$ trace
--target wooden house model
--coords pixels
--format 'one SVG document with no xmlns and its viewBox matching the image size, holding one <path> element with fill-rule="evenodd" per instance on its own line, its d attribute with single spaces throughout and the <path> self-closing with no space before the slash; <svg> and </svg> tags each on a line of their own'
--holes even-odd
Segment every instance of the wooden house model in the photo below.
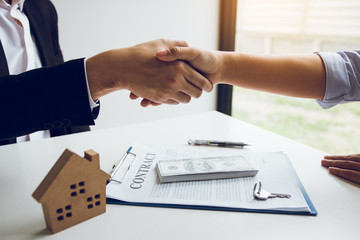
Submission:
<svg viewBox="0 0 360 240">
<path fill-rule="evenodd" d="M 40 184 L 33 194 L 33 197 L 42 204 L 43 211 L 47 228 L 53 233 L 55 233 L 103 213 L 106 211 L 106 197 L 105 192 L 107 180 L 111 177 L 100 169 L 99 154 L 92 150 L 85 151 L 85 157 L 81 157 L 68 149 L 66 149 Z"/>
</svg>

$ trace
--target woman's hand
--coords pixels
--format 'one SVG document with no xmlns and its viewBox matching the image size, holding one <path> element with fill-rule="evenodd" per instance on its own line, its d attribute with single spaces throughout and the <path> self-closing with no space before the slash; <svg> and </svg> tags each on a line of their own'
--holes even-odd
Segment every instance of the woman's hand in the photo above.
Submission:
<svg viewBox="0 0 360 240">
<path fill-rule="evenodd" d="M 322 166 L 328 167 L 330 173 L 355 183 L 360 184 L 360 154 L 355 154 L 351 155 L 347 155 L 343 156 L 338 155 L 330 156 L 325 156 L 323 160 L 321 162 Z"/>
</svg>

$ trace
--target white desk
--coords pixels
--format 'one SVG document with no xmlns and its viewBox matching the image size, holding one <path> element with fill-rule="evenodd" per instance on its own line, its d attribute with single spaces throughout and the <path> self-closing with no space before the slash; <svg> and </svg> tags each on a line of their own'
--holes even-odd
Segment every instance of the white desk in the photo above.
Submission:
<svg viewBox="0 0 360 240">
<path fill-rule="evenodd" d="M 0 239 L 132 239 L 212 239 L 216 240 L 229 239 L 327 239 L 359 239 L 360 233 L 359 223 L 360 209 L 360 188 L 352 184 L 328 174 L 327 170 L 319 165 L 324 153 L 312 148 L 216 112 L 209 112 L 194 115 L 146 123 L 123 126 L 117 128 L 90 132 L 43 140 L 0 147 Z M 242 140 L 252 144 L 252 149 L 267 151 L 282 150 L 287 153 L 318 212 L 318 216 L 305 216 L 213 211 L 126 206 L 120 205 L 108 205 L 106 213 L 63 231 L 52 236 L 46 229 L 41 206 L 30 196 L 66 147 L 83 156 L 83 150 L 92 149 L 100 153 L 101 168 L 108 172 L 130 145 L 136 142 L 155 145 L 174 144 L 185 144 L 189 138 L 229 140 Z"/>
</svg>

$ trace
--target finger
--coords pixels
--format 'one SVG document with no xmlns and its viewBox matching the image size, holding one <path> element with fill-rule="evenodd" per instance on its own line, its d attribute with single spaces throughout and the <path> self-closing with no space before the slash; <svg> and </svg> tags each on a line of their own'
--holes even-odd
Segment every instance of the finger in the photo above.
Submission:
<svg viewBox="0 0 360 240">
<path fill-rule="evenodd" d="M 181 102 L 177 101 L 176 101 L 172 99 L 169 99 L 163 102 L 165 104 L 173 105 L 177 105 Z"/>
<path fill-rule="evenodd" d="M 360 162 L 360 154 L 354 154 L 350 155 L 338 155 L 328 156 L 324 156 L 325 159 L 332 160 L 347 160 L 351 161 Z"/>
<path fill-rule="evenodd" d="M 166 40 L 170 43 L 167 44 L 174 46 L 185 47 L 189 47 L 188 43 L 186 41 L 182 40 Z"/>
<path fill-rule="evenodd" d="M 143 107 L 147 107 L 151 105 L 152 101 L 151 101 L 147 99 L 142 99 L 140 103 L 141 106 Z"/>
<path fill-rule="evenodd" d="M 174 96 L 170 99 L 179 103 L 189 103 L 191 100 L 191 96 L 180 91 L 178 92 L 174 95 L 172 95 Z"/>
<path fill-rule="evenodd" d="M 355 170 L 360 172 L 360 163 L 356 162 L 349 161 L 343 160 L 322 160 L 321 163 L 323 166 L 328 167 L 334 167 L 344 169 L 348 169 Z"/>
<path fill-rule="evenodd" d="M 143 107 L 147 107 L 151 105 L 154 106 L 158 106 L 162 104 L 174 105 L 178 105 L 180 102 L 177 101 L 172 99 L 168 99 L 163 101 L 161 102 L 163 103 L 159 103 L 153 102 L 149 100 L 145 100 L 145 101 L 140 103 L 141 106 Z"/>
<path fill-rule="evenodd" d="M 130 92 L 130 96 L 129 94 L 130 99 L 135 100 L 139 98 L 139 97 L 132 92 Z"/>
<path fill-rule="evenodd" d="M 193 61 L 198 57 L 202 54 L 201 53 L 200 49 L 187 47 L 182 47 L 174 46 L 169 49 L 165 49 L 157 52 L 156 55 L 159 60 L 166 61 L 171 61 L 180 60 Z"/>
<path fill-rule="evenodd" d="M 142 99 L 140 105 L 143 107 L 153 106 L 157 106 L 161 105 L 161 103 L 157 103 L 149 100 L 147 99 Z"/>
<path fill-rule="evenodd" d="M 157 106 L 161 105 L 161 103 L 157 103 L 149 100 L 147 99 L 142 99 L 140 103 L 141 106 L 143 107 L 147 107 L 151 105 L 152 106 Z M 138 96 L 131 92 L 130 93 L 130 99 L 135 100 L 139 98 Z"/>
<path fill-rule="evenodd" d="M 151 102 L 151 105 L 154 106 L 158 106 L 163 105 L 161 103 L 157 103 Z"/>
<path fill-rule="evenodd" d="M 336 168 L 332 167 L 330 167 L 329 170 L 330 173 L 334 175 L 338 176 L 347 180 L 354 182 L 358 184 L 360 184 L 360 172 L 352 170 Z"/>
<path fill-rule="evenodd" d="M 143 107 L 147 107 L 151 105 L 151 103 L 147 101 L 142 100 L 140 103 L 141 106 Z"/>
<path fill-rule="evenodd" d="M 185 68 L 186 72 L 184 76 L 185 76 L 186 80 L 199 89 L 203 90 L 207 92 L 211 92 L 213 88 L 213 84 L 206 78 L 197 71 L 187 64 L 186 63 Z M 198 98 L 201 96 L 201 91 L 199 96 L 199 91 L 195 89 L 190 85 L 186 85 L 185 92 L 186 93 L 193 97 Z"/>
<path fill-rule="evenodd" d="M 199 98 L 202 94 L 202 90 L 196 86 L 192 84 L 190 80 L 187 80 L 185 77 L 184 81 L 186 81 L 186 84 L 184 84 L 182 90 L 181 88 L 182 93 L 187 95 L 188 97 Z"/>
</svg>

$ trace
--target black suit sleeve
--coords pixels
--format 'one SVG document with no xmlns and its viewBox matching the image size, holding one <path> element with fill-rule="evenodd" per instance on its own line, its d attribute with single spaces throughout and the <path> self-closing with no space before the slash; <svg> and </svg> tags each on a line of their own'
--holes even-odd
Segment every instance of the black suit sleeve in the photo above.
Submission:
<svg viewBox="0 0 360 240">
<path fill-rule="evenodd" d="M 30 133 L 41 130 L 54 129 L 73 126 L 90 125 L 94 125 L 94 118 L 89 105 L 88 94 L 84 69 L 84 59 L 77 59 L 58 65 L 51 67 L 37 69 L 17 75 L 11 75 L 0 77 L 0 95 L 2 99 L 0 121 L 0 140 L 21 136 Z"/>
</svg>

